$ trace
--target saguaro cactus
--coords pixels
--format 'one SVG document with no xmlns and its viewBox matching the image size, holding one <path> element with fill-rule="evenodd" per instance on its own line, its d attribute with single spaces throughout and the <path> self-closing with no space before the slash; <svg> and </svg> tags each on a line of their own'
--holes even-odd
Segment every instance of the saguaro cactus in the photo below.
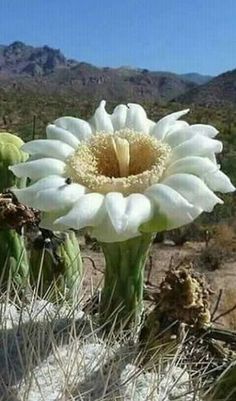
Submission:
<svg viewBox="0 0 236 401">
<path fill-rule="evenodd" d="M 26 251 L 23 239 L 15 230 L 9 229 L 0 230 L 0 287 L 5 286 L 9 279 L 16 284 L 21 286 L 24 285 L 27 279 L 29 269 Z M 13 173 L 9 170 L 9 166 L 26 160 L 27 155 L 23 152 L 20 149 L 24 142 L 18 137 L 12 134 L 3 132 L 5 133 L 0 133 L 0 193 L 13 186 L 16 186 L 21 188 L 25 186 L 25 179 L 15 177 Z"/>
</svg>

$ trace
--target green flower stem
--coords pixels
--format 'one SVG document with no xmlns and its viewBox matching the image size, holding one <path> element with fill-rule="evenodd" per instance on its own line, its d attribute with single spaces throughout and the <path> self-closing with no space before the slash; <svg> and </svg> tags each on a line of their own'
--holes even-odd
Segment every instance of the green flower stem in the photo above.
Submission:
<svg viewBox="0 0 236 401">
<path fill-rule="evenodd" d="M 153 234 L 145 234 L 140 236 L 123 242 L 107 243 L 101 243 L 105 259 L 105 279 L 101 297 L 101 303 L 100 314 L 102 322 L 107 323 L 109 320 L 117 325 L 127 328 L 132 325 L 138 324 L 140 319 L 143 308 L 143 296 L 144 274 L 144 269 L 148 254 L 152 242 Z"/>
<path fill-rule="evenodd" d="M 29 268 L 27 255 L 23 239 L 15 230 L 10 230 L 0 230 L 0 264 L 1 268 L 0 281 L 0 286 L 5 288 L 8 284 L 8 280 L 11 280 L 11 284 L 12 283 L 23 288 L 27 283 Z"/>
</svg>

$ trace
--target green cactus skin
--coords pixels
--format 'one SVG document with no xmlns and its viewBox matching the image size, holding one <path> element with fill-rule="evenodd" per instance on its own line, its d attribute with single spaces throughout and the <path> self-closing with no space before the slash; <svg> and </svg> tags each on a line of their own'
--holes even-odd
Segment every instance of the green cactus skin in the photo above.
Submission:
<svg viewBox="0 0 236 401">
<path fill-rule="evenodd" d="M 153 238 L 152 234 L 144 234 L 137 237 L 123 242 L 109 243 L 100 243 L 106 260 L 104 286 L 102 290 L 100 312 L 101 322 L 110 326 L 115 323 L 117 327 L 129 328 L 140 323 L 141 315 L 143 308 L 144 269 L 148 254 Z"/>
<path fill-rule="evenodd" d="M 31 250 L 30 261 L 31 270 L 30 271 L 30 280 L 33 288 L 37 288 L 38 296 L 47 298 L 51 301 L 56 302 L 64 301 L 65 300 L 71 303 L 75 302 L 78 298 L 79 290 L 81 285 L 83 272 L 83 265 L 78 241 L 74 232 L 62 234 L 58 233 L 58 237 L 62 239 L 55 248 L 55 242 L 53 245 L 53 250 L 50 245 L 47 247 L 37 246 L 33 246 Z"/>
<path fill-rule="evenodd" d="M 6 230 L 0 230 L 0 287 L 4 288 L 9 284 L 9 280 L 18 286 L 24 287 L 27 281 L 29 269 L 26 250 L 23 239 L 18 233 L 13 230 Z M 8 169 L 10 165 L 24 161 L 27 159 L 27 155 L 19 149 L 25 143 L 18 137 L 9 133 L 0 133 L 0 193 L 13 186 L 21 187 L 25 187 L 25 179 L 16 178 L 12 172 Z"/>
</svg>

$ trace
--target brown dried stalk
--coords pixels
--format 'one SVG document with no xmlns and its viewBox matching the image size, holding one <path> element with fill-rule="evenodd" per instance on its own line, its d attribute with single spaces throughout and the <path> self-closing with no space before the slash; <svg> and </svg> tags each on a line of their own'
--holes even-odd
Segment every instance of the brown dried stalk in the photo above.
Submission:
<svg viewBox="0 0 236 401">
<path fill-rule="evenodd" d="M 23 226 L 28 226 L 37 225 L 40 221 L 40 213 L 37 209 L 30 208 L 24 205 L 19 202 L 11 191 L 7 191 L 3 193 L 0 193 L 0 230 L 9 229 L 14 229 L 19 232 L 21 232 Z"/>
</svg>

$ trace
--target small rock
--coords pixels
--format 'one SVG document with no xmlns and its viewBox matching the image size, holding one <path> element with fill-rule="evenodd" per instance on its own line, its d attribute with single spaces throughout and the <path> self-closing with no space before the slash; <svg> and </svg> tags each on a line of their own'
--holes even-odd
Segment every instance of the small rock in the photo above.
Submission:
<svg viewBox="0 0 236 401">
<path fill-rule="evenodd" d="M 175 242 L 174 241 L 169 239 L 165 239 L 163 242 L 163 245 L 168 246 L 172 246 L 172 247 L 176 246 Z"/>
</svg>

